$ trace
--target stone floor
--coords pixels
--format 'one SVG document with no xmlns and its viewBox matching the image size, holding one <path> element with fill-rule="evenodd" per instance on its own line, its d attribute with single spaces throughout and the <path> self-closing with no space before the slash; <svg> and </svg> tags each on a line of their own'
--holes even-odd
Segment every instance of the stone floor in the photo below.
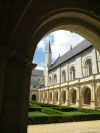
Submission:
<svg viewBox="0 0 100 133">
<path fill-rule="evenodd" d="M 65 123 L 51 124 L 35 125 L 29 125 L 28 128 L 28 132 L 26 133 L 100 133 L 100 120 L 96 120 L 98 121 L 93 121 L 77 122 L 71 122 Z"/>
</svg>

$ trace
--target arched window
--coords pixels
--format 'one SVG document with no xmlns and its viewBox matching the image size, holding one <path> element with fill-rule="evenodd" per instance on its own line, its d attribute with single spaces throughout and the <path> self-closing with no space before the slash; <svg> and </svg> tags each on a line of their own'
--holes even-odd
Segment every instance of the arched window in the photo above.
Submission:
<svg viewBox="0 0 100 133">
<path fill-rule="evenodd" d="M 92 74 L 92 60 L 91 59 L 87 59 L 85 63 L 85 76 L 91 76 Z"/>
<path fill-rule="evenodd" d="M 66 80 L 66 73 L 64 69 L 62 72 L 62 82 L 65 82 Z"/>
<path fill-rule="evenodd" d="M 57 82 L 57 75 L 55 73 L 54 78 L 54 84 L 58 83 Z"/>
<path fill-rule="evenodd" d="M 73 65 L 70 69 L 70 80 L 74 80 L 75 78 L 75 67 Z"/>
<path fill-rule="evenodd" d="M 49 77 L 49 85 L 51 85 L 52 84 L 51 77 Z"/>
</svg>

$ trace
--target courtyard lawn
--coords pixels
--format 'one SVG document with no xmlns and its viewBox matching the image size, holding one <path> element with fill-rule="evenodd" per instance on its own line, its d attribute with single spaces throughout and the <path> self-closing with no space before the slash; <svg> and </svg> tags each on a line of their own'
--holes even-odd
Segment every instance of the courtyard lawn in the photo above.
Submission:
<svg viewBox="0 0 100 133">
<path fill-rule="evenodd" d="M 68 122 L 79 121 L 83 121 L 96 120 L 100 120 L 100 111 L 97 110 L 87 109 L 74 108 L 62 106 L 53 105 L 38 103 L 31 102 L 29 105 L 28 121 L 28 124 L 39 124 L 54 123 Z"/>
<path fill-rule="evenodd" d="M 28 117 L 39 116 L 48 116 L 48 114 L 40 112 L 29 112 L 28 115 Z"/>
</svg>

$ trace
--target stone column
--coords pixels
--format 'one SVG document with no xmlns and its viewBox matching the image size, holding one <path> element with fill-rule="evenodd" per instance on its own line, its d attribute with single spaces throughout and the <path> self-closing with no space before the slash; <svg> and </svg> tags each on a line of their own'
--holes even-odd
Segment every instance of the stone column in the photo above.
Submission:
<svg viewBox="0 0 100 133">
<path fill-rule="evenodd" d="M 68 107 L 69 103 L 69 90 L 67 86 L 66 91 L 66 104 Z"/>
<path fill-rule="evenodd" d="M 80 104 L 80 98 L 79 100 L 80 94 L 80 87 L 78 85 L 76 92 L 77 92 L 76 97 L 76 104 L 79 108 Z"/>
<path fill-rule="evenodd" d="M 2 78 L 2 82 L 1 80 L 2 85 L 0 85 L 0 90 L 1 94 L 0 95 L 1 99 L 0 100 L 1 110 L 0 115 L 1 113 L 0 122 L 0 132 L 3 133 L 27 133 L 27 124 L 28 113 L 27 115 L 28 107 L 29 96 L 30 82 L 31 70 L 36 66 L 32 64 L 31 65 L 30 61 L 22 60 L 14 57 L 12 58 L 8 58 L 6 62 L 4 61 L 0 67 L 0 71 L 2 70 L 3 72 L 1 76 L 0 74 L 0 78 Z M 13 52 L 12 53 L 13 55 Z"/>
<path fill-rule="evenodd" d="M 58 94 L 58 105 L 61 105 L 62 103 L 61 93 L 61 89 L 59 89 Z"/>
<path fill-rule="evenodd" d="M 91 86 L 92 86 L 91 93 L 91 107 L 93 107 L 94 109 L 95 105 L 95 90 L 96 86 L 95 88 L 95 83 L 92 83 Z"/>
</svg>

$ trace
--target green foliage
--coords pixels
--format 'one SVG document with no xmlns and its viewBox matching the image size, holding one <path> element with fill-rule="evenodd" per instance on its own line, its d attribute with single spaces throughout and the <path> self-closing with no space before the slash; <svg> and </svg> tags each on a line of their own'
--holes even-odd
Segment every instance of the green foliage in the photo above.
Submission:
<svg viewBox="0 0 100 133">
<path fill-rule="evenodd" d="M 47 116 L 47 114 L 40 112 L 29 112 L 28 115 L 28 117 L 41 116 Z"/>
<path fill-rule="evenodd" d="M 61 111 L 55 110 L 50 107 L 42 107 L 42 112 L 47 114 L 50 115 L 61 115 L 63 113 Z"/>
<path fill-rule="evenodd" d="M 49 104 L 37 103 L 33 102 L 29 102 L 29 111 L 30 111 L 28 115 L 28 124 L 38 124 L 53 123 L 66 122 L 81 121 L 96 120 L 100 120 L 100 111 L 91 109 L 76 108 L 68 107 L 53 105 Z"/>
<path fill-rule="evenodd" d="M 48 104 L 40 103 L 36 103 L 36 105 L 43 107 L 57 107 L 57 105 Z"/>
<path fill-rule="evenodd" d="M 69 107 L 57 106 L 59 107 L 54 107 L 52 108 L 63 112 L 74 112 L 79 110 L 77 108 Z"/>
<path fill-rule="evenodd" d="M 50 116 L 44 116 L 30 117 L 28 119 L 28 124 L 40 124 L 55 123 L 67 122 L 82 121 L 95 120 L 99 120 L 100 118 L 100 114 L 89 114 L 85 113 L 87 114 L 83 114 L 71 115 L 65 115 L 67 116 L 63 115 L 58 115 L 52 116 L 48 115 Z"/>
</svg>

